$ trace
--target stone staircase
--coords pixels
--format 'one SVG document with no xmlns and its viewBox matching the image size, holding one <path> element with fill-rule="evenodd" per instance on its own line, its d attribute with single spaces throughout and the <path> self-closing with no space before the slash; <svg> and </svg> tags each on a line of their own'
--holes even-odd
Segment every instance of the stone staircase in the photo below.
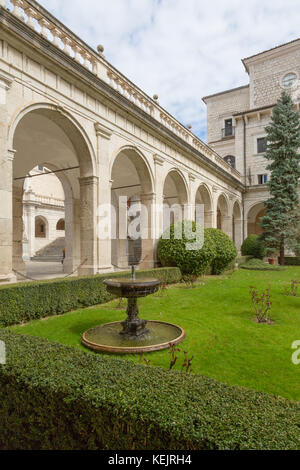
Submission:
<svg viewBox="0 0 300 470">
<path fill-rule="evenodd" d="M 60 237 L 55 240 L 41 249 L 36 252 L 35 256 L 31 258 L 32 261 L 47 262 L 61 262 L 63 255 L 63 249 L 65 246 L 65 237 Z"/>
</svg>

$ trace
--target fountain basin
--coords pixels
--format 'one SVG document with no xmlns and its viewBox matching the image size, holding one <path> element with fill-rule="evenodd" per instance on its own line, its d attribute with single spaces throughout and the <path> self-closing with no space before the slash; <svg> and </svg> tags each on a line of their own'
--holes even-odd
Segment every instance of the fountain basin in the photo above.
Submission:
<svg viewBox="0 0 300 470">
<path fill-rule="evenodd" d="M 142 279 L 134 280 L 127 278 L 115 279 L 109 279 L 104 281 L 108 291 L 118 297 L 125 298 L 133 298 L 144 297 L 156 293 L 161 283 L 158 279 Z"/>
<path fill-rule="evenodd" d="M 158 321 L 147 321 L 147 327 L 148 333 L 134 339 L 130 339 L 121 334 L 123 326 L 122 322 L 113 322 L 97 326 L 85 332 L 82 336 L 82 344 L 92 350 L 102 352 L 121 354 L 138 354 L 146 352 L 158 351 L 169 348 L 170 344 L 178 344 L 184 340 L 186 336 L 185 331 L 180 327 L 170 323 Z"/>
</svg>

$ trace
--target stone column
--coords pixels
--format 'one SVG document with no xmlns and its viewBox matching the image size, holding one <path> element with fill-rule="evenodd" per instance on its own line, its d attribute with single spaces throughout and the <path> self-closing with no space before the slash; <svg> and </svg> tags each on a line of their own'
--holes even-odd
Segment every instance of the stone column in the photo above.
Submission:
<svg viewBox="0 0 300 470">
<path fill-rule="evenodd" d="M 240 252 L 242 243 L 243 242 L 242 238 L 242 234 L 243 220 L 241 219 L 234 219 L 234 239 L 237 250 Z"/>
<path fill-rule="evenodd" d="M 96 206 L 98 187 L 98 178 L 94 176 L 89 177 L 84 177 L 79 179 L 80 185 L 80 242 L 81 262 L 86 261 L 84 265 L 79 268 L 78 273 L 80 275 L 97 274 L 97 250 L 96 227 Z"/>
<path fill-rule="evenodd" d="M 150 269 L 154 267 L 155 263 L 155 231 L 154 227 L 152 225 L 155 221 L 154 213 L 155 209 L 155 193 L 150 193 L 148 194 L 141 194 L 141 225 L 142 247 L 142 261 L 140 265 L 140 269 Z"/>
<path fill-rule="evenodd" d="M 9 119 L 6 103 L 8 91 L 12 83 L 12 78 L 5 74 L 0 73 L 0 202 L 1 200 L 0 209 L 0 282 L 14 281 L 16 278 L 12 270 L 12 256 L 13 242 L 12 238 L 13 228 L 12 201 L 13 162 L 15 150 L 8 150 L 8 146 L 7 137 L 8 131 L 7 127 Z"/>
<path fill-rule="evenodd" d="M 76 248 L 74 247 L 75 229 L 76 225 L 74 223 L 75 214 L 74 213 L 74 207 L 72 195 L 71 193 L 65 196 L 65 250 L 66 250 L 64 263 L 63 266 L 64 273 L 72 273 L 75 268 L 80 264 L 80 254 L 79 256 L 80 249 L 78 249 L 78 255 L 75 259 Z M 80 226 L 77 231 L 80 232 Z"/>
<path fill-rule="evenodd" d="M 222 229 L 231 239 L 233 238 L 232 229 L 232 216 L 222 216 Z"/>
<path fill-rule="evenodd" d="M 14 184 L 13 187 L 13 269 L 21 274 L 26 274 L 26 268 L 25 264 L 23 260 L 23 233 L 24 229 L 23 216 L 23 186 L 18 185 Z M 22 279 L 22 276 L 17 274 L 17 278 Z"/>
<path fill-rule="evenodd" d="M 215 223 L 214 211 L 205 211 L 204 215 L 205 223 L 205 228 L 213 228 Z"/>
<path fill-rule="evenodd" d="M 112 217 L 112 207 L 111 192 L 112 184 L 110 172 L 110 144 L 112 133 L 108 128 L 96 122 L 95 128 L 97 139 L 97 157 L 99 181 L 97 217 L 97 237 L 98 259 L 98 272 L 103 273 L 108 272 L 113 270 L 112 261 L 112 242 L 111 240 L 114 235 L 112 232 L 112 227 L 114 227 L 114 221 Z"/>
<path fill-rule="evenodd" d="M 164 197 L 163 190 L 164 182 L 163 178 L 164 174 L 163 170 L 164 160 L 159 155 L 154 155 L 155 173 L 155 201 L 153 227 L 154 233 L 154 237 L 157 241 L 162 234 L 164 225 L 163 222 L 163 211 Z"/>
<path fill-rule="evenodd" d="M 12 262 L 13 256 L 13 219 L 12 194 L 13 162 L 15 151 L 3 152 L 3 150 L 0 153 L 0 202 L 1 200 L 0 209 L 0 281 L 15 281 L 16 277 L 12 270 L 13 268 Z M 1 137 L 0 142 L 2 149 L 5 145 Z M 0 114 L 0 122 L 1 120 L 1 112 Z"/>
<path fill-rule="evenodd" d="M 193 189 L 194 184 L 196 180 L 196 179 L 194 175 L 190 173 L 189 176 L 188 201 L 185 202 L 186 206 L 187 207 L 184 207 L 183 219 L 191 221 L 195 221 L 195 193 Z"/>
</svg>

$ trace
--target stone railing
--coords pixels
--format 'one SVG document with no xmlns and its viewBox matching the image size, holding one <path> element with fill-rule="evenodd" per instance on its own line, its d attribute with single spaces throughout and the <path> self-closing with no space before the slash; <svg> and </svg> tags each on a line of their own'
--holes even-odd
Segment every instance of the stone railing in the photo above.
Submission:
<svg viewBox="0 0 300 470">
<path fill-rule="evenodd" d="M 104 81 L 123 96 L 145 112 L 150 115 L 183 140 L 206 156 L 209 160 L 215 163 L 233 176 L 241 181 L 241 175 L 188 129 L 181 124 L 158 104 L 157 100 L 152 99 L 106 61 L 103 55 L 103 49 L 100 45 L 97 52 L 90 47 L 55 18 L 34 0 L 0 0 L 0 7 L 8 9 L 14 15 L 67 55 Z"/>
<path fill-rule="evenodd" d="M 56 206 L 59 207 L 64 208 L 66 202 L 62 199 L 55 198 L 37 194 L 35 193 L 31 190 L 24 192 L 23 201 L 24 203 L 35 204 L 39 204 Z"/>
</svg>

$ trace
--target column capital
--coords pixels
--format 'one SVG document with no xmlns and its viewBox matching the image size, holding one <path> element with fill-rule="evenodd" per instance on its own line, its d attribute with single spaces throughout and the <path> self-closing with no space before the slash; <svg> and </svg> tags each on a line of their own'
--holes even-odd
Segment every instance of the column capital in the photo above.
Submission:
<svg viewBox="0 0 300 470">
<path fill-rule="evenodd" d="M 151 193 L 142 193 L 140 196 L 141 202 L 154 201 L 156 195 L 157 194 L 153 192 Z"/>
<path fill-rule="evenodd" d="M 113 133 L 110 129 L 97 122 L 94 125 L 97 137 L 102 137 L 105 139 L 110 140 Z"/>
<path fill-rule="evenodd" d="M 86 186 L 93 185 L 97 185 L 98 183 L 99 178 L 95 176 L 89 176 L 87 177 L 81 177 L 79 178 L 79 182 L 80 186 Z"/>
<path fill-rule="evenodd" d="M 153 157 L 154 162 L 156 165 L 163 166 L 164 162 L 164 159 L 160 156 L 158 154 L 154 154 Z"/>
<path fill-rule="evenodd" d="M 10 89 L 11 86 L 14 80 L 14 78 L 11 74 L 4 72 L 1 71 L 0 74 L 0 87 L 5 89 L 6 90 Z"/>
<path fill-rule="evenodd" d="M 13 161 L 16 153 L 18 151 L 13 149 L 8 149 L 7 160 L 9 161 Z"/>
</svg>

